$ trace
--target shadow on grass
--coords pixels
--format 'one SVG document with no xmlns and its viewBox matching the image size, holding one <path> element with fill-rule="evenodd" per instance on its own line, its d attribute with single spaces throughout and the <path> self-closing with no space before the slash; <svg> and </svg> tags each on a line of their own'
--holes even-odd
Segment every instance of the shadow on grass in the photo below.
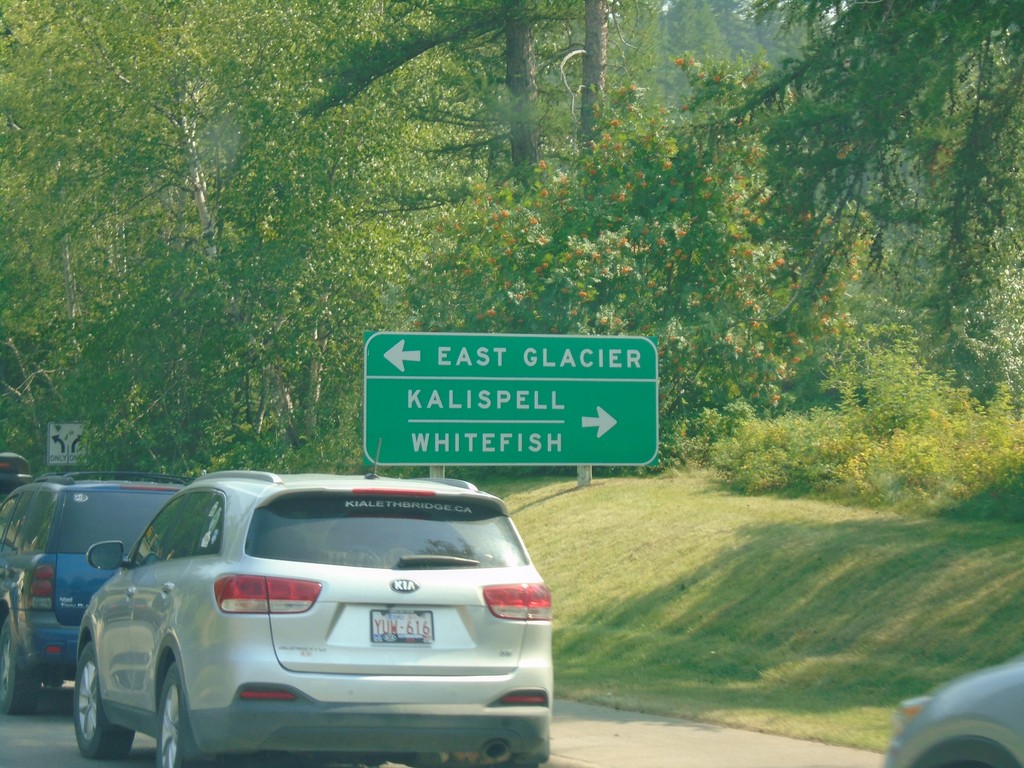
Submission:
<svg viewBox="0 0 1024 768">
<path fill-rule="evenodd" d="M 1024 523 L 1024 476 L 1007 485 L 991 488 L 969 499 L 950 506 L 942 511 L 939 516 L 946 519 L 971 522 L 980 521 L 997 521 L 1017 523 Z"/>
<path fill-rule="evenodd" d="M 560 472 L 557 467 L 542 475 L 525 471 L 517 471 L 513 468 L 501 468 L 500 470 L 475 468 L 459 473 L 459 477 L 475 484 L 482 490 L 507 500 L 514 496 L 518 500 L 513 511 L 518 513 L 578 490 L 576 483 L 576 468 L 562 468 Z"/>
<path fill-rule="evenodd" d="M 653 542 L 646 556 L 657 559 L 664 579 L 646 586 L 635 583 L 587 608 L 586 615 L 557 616 L 555 646 L 558 677 L 574 689 L 599 691 L 615 684 L 626 695 L 675 698 L 696 717 L 711 709 L 751 707 L 811 715 L 867 707 L 891 707 L 902 698 L 927 691 L 940 682 L 971 669 L 1003 661 L 1022 650 L 1017 638 L 1024 591 L 1024 574 L 1019 566 L 1021 533 L 1016 527 L 996 524 L 967 526 L 949 521 L 881 518 L 877 520 L 805 521 L 746 525 L 736 530 L 735 542 L 688 573 L 673 567 L 672 549 L 686 547 L 686 529 L 675 529 L 661 542 Z"/>
</svg>

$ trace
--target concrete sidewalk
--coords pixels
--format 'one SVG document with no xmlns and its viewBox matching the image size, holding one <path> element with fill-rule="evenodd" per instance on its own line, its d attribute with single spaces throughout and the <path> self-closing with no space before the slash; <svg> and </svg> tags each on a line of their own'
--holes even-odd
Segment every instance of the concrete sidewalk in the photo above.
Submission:
<svg viewBox="0 0 1024 768">
<path fill-rule="evenodd" d="M 630 712 L 626 712 L 573 702 L 558 700 L 554 705 L 552 731 L 552 756 L 548 764 L 549 768 L 881 768 L 883 755 L 872 752 L 824 745 L 812 742 Z"/>
</svg>

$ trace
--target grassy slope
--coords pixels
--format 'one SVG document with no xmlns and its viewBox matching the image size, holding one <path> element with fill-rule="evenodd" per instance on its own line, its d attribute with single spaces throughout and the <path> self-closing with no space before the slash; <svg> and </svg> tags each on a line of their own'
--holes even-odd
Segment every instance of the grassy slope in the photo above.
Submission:
<svg viewBox="0 0 1024 768">
<path fill-rule="evenodd" d="M 645 479 L 598 479 L 588 488 L 578 489 L 574 479 L 478 481 L 481 486 L 506 498 L 534 559 L 554 591 L 556 680 L 559 696 L 877 750 L 886 747 L 891 709 L 900 698 L 920 693 L 957 674 L 1018 654 L 1024 571 L 1020 566 L 1022 531 L 1011 524 L 914 519 L 877 511 L 803 500 L 739 497 L 723 491 L 707 474 L 683 473 Z"/>
</svg>

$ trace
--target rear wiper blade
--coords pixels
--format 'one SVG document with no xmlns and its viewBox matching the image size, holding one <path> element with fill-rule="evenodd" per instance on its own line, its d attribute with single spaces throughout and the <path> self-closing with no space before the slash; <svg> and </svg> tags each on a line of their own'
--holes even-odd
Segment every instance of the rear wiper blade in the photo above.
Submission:
<svg viewBox="0 0 1024 768">
<path fill-rule="evenodd" d="M 443 555 L 411 555 L 401 557 L 396 566 L 399 569 L 434 568 L 445 568 L 476 567 L 480 565 L 480 561 L 468 558 Z"/>
</svg>

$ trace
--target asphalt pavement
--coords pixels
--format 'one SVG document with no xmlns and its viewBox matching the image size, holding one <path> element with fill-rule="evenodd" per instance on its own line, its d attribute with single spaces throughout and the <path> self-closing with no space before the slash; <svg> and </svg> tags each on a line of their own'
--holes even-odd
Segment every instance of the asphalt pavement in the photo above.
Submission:
<svg viewBox="0 0 1024 768">
<path fill-rule="evenodd" d="M 597 706 L 560 699 L 554 705 L 551 738 L 552 756 L 544 768 L 882 768 L 882 754 L 801 740 Z M 44 699 L 47 703 L 40 716 L 28 718 L 0 718 L 0 767 L 78 764 L 115 765 L 113 761 L 89 761 L 79 757 L 71 724 L 71 691 L 69 687 Z M 138 735 L 132 757 L 122 765 L 152 764 L 155 743 L 151 738 Z M 257 768 L 290 768 L 320 763 L 284 760 L 231 761 L 227 765 Z"/>
<path fill-rule="evenodd" d="M 606 708 L 562 700 L 557 700 L 553 712 L 552 755 L 547 768 L 880 768 L 883 756 L 878 753 L 832 746 L 789 738 Z"/>
</svg>

